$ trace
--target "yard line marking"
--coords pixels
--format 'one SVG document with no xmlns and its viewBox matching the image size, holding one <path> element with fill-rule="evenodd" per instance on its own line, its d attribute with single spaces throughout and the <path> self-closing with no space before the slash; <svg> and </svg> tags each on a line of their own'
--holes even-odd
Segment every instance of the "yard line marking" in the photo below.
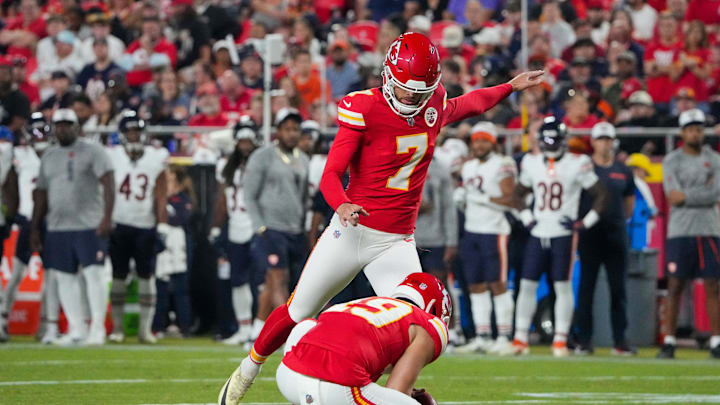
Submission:
<svg viewBox="0 0 720 405">
<path fill-rule="evenodd" d="M 3 364 L 10 366 L 59 366 L 85 364 L 95 363 L 110 364 L 133 364 L 137 363 L 137 360 L 124 359 L 113 359 L 105 360 L 100 359 L 96 360 L 42 360 L 20 361 L 4 361 Z M 195 359 L 187 359 L 182 361 L 194 363 L 225 363 L 229 362 L 236 363 L 240 363 L 243 358 L 197 358 Z M 174 361 L 167 359 L 144 359 L 143 362 L 156 362 L 161 363 Z"/>
<path fill-rule="evenodd" d="M 171 383 L 183 383 L 206 382 L 220 382 L 225 381 L 225 379 L 215 378 L 201 378 L 191 379 L 162 379 L 158 380 L 144 379 L 109 379 L 87 380 L 42 380 L 20 381 L 0 381 L 0 386 L 52 385 L 93 384 L 120 384 Z"/>
</svg>

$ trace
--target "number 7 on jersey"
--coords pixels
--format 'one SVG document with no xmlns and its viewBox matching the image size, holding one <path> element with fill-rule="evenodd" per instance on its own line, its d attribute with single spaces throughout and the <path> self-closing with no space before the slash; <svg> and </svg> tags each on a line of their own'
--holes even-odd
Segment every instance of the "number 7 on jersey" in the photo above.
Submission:
<svg viewBox="0 0 720 405">
<path fill-rule="evenodd" d="M 387 188 L 405 191 L 409 190 L 409 180 L 415 168 L 425 155 L 428 148 L 428 133 L 417 134 L 401 136 L 396 137 L 396 141 L 397 147 L 396 154 L 404 154 L 412 152 L 410 160 L 404 165 L 392 176 L 387 181 Z"/>
</svg>

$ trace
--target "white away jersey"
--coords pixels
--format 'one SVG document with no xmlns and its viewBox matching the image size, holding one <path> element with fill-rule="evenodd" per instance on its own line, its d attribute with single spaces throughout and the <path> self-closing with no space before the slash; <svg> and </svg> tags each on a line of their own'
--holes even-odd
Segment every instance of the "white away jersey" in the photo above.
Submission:
<svg viewBox="0 0 720 405">
<path fill-rule="evenodd" d="M 582 190 L 592 187 L 598 180 L 593 168 L 593 163 L 588 156 L 568 152 L 558 161 L 553 163 L 547 162 L 543 154 L 527 154 L 522 158 L 519 180 L 520 184 L 533 190 L 534 200 L 534 208 L 533 213 L 537 224 L 531 231 L 532 235 L 539 238 L 551 238 L 570 235 L 571 231 L 564 228 L 561 224 L 562 217 L 569 217 L 573 221 L 577 219 L 581 194 Z"/>
<path fill-rule="evenodd" d="M 116 197 L 113 213 L 113 219 L 115 223 L 145 229 L 150 229 L 156 226 L 155 203 L 155 187 L 157 178 L 165 169 L 169 155 L 166 149 L 146 145 L 143 156 L 135 162 L 131 160 L 122 146 L 115 146 L 107 149 L 108 154 L 114 166 Z"/>
<path fill-rule="evenodd" d="M 510 235 L 510 226 L 504 213 L 503 206 L 490 203 L 481 203 L 477 200 L 484 195 L 488 197 L 501 197 L 500 181 L 508 177 L 515 177 L 517 172 L 515 163 L 512 158 L 493 153 L 484 163 L 477 159 L 473 159 L 464 163 L 461 170 L 462 182 L 465 193 L 466 206 L 465 211 L 465 230 L 474 233 L 506 235 Z"/>
<path fill-rule="evenodd" d="M 239 167 L 235 172 L 233 178 L 233 184 L 226 184 L 222 172 L 227 162 L 227 158 L 221 158 L 216 165 L 216 180 L 220 183 L 225 184 L 225 190 L 226 207 L 228 218 L 228 238 L 230 242 L 240 244 L 248 242 L 252 238 L 253 232 L 253 228 L 250 216 L 246 208 L 244 193 L 244 173 Z"/>
<path fill-rule="evenodd" d="M 19 146 L 14 148 L 14 166 L 18 177 L 19 199 L 19 204 L 18 213 L 29 220 L 32 216 L 33 206 L 33 198 L 32 194 L 35 188 L 38 175 L 40 171 L 40 159 L 34 149 L 30 146 Z"/>
</svg>

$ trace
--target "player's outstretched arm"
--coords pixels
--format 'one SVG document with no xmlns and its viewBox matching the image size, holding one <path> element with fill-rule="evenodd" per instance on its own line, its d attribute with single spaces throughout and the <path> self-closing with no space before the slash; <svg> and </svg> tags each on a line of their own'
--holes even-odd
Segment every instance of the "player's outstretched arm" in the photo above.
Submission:
<svg viewBox="0 0 720 405">
<path fill-rule="evenodd" d="M 447 104 L 444 110 L 442 126 L 474 116 L 481 114 L 493 107 L 509 95 L 514 91 L 521 91 L 540 84 L 544 71 L 528 71 L 520 74 L 508 82 L 497 86 L 474 90 L 461 96 L 447 100 Z"/>
<path fill-rule="evenodd" d="M 435 353 L 435 344 L 429 333 L 419 326 L 413 325 L 410 330 L 411 338 L 411 342 L 403 354 L 394 366 L 387 382 L 386 387 L 402 392 L 410 396 L 418 376 L 424 366 L 432 361 Z"/>
</svg>

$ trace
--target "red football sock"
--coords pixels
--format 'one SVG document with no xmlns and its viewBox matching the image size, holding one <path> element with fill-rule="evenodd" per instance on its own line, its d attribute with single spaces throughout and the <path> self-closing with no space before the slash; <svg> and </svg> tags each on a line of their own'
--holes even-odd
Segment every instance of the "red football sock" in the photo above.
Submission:
<svg viewBox="0 0 720 405">
<path fill-rule="evenodd" d="M 289 336 L 296 323 L 292 319 L 289 314 L 287 305 L 282 305 L 274 310 L 267 319 L 257 339 L 254 344 L 250 354 L 251 359 L 258 364 L 263 364 L 268 356 L 282 346 Z"/>
</svg>

